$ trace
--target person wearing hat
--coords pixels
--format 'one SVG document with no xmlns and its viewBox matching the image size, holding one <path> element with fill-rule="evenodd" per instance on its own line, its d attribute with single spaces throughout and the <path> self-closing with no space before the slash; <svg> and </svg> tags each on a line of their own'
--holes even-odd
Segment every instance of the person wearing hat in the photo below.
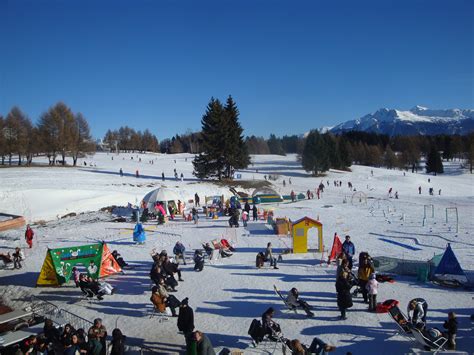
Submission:
<svg viewBox="0 0 474 355">
<path fill-rule="evenodd" d="M 368 310 L 370 311 L 368 312 L 375 312 L 376 310 L 377 301 L 376 301 L 378 290 L 378 282 L 376 279 L 376 275 L 375 273 L 371 273 L 371 274 L 368 281 L 366 285 L 366 289 L 368 293 L 369 306 Z"/>
<path fill-rule="evenodd" d="M 189 300 L 186 296 L 181 302 L 181 304 L 179 307 L 179 312 L 178 316 L 177 323 L 178 330 L 184 334 L 187 348 L 190 348 L 193 342 L 194 319 L 194 314 L 193 309 L 189 305 Z"/>
<path fill-rule="evenodd" d="M 25 238 L 27 245 L 28 243 L 29 248 L 32 248 L 33 244 L 34 231 L 32 229 L 28 223 L 25 233 Z"/>
<path fill-rule="evenodd" d="M 102 346 L 101 350 L 100 351 L 100 355 L 105 355 L 106 353 L 106 342 L 107 332 L 105 327 L 102 323 L 102 319 L 100 318 L 96 318 L 93 325 L 89 330 L 88 332 L 89 338 L 92 334 L 92 337 L 96 337 Z"/>
</svg>

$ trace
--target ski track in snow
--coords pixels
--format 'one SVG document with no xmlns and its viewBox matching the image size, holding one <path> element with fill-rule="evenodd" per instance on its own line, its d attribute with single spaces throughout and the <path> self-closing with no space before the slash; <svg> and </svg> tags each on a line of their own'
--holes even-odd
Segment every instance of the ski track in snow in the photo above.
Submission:
<svg viewBox="0 0 474 355">
<path fill-rule="evenodd" d="M 171 251 L 176 240 L 182 240 L 187 249 L 188 265 L 182 266 L 184 282 L 180 282 L 176 296 L 179 300 L 188 296 L 190 305 L 195 311 L 196 328 L 206 333 L 217 350 L 224 347 L 245 349 L 245 353 L 264 353 L 261 348 L 252 349 L 247 331 L 252 319 L 257 318 L 270 306 L 277 308 L 276 318 L 287 338 L 298 338 L 308 345 L 315 335 L 338 347 L 334 353 L 375 354 L 402 354 L 417 348 L 415 343 L 396 335 L 396 326 L 387 314 L 366 313 L 366 305 L 356 298 L 345 322 L 338 319 L 334 282 L 335 267 L 319 263 L 328 255 L 314 252 L 284 255 L 279 270 L 255 268 L 255 255 L 271 241 L 276 252 L 281 252 L 291 245 L 289 238 L 274 236 L 263 221 L 250 222 L 247 228 L 227 229 L 227 218 L 213 220 L 202 217 L 197 225 L 177 219 L 164 226 L 147 225 L 147 241 L 145 245 L 134 245 L 131 239 L 133 223 L 110 223 L 110 215 L 104 212 L 91 212 L 64 219 L 56 218 L 71 212 L 96 211 L 103 206 L 135 204 L 149 191 L 162 185 L 176 189 L 186 203 L 197 191 L 203 204 L 205 195 L 231 194 L 226 188 L 199 181 L 192 176 L 192 156 L 188 154 L 167 155 L 155 154 L 110 154 L 100 153 L 86 159 L 88 166 L 73 168 L 45 168 L 41 167 L 0 169 L 0 212 L 23 214 L 29 221 L 50 220 L 44 225 L 33 225 L 36 234 L 33 250 L 25 249 L 27 261 L 22 271 L 0 270 L 0 294 L 10 295 L 12 304 L 21 304 L 23 294 L 35 294 L 87 319 L 102 318 L 110 333 L 116 323 L 127 336 L 130 344 L 143 345 L 162 353 L 178 353 L 184 349 L 184 337 L 178 333 L 174 317 L 164 322 L 149 317 L 151 311 L 149 270 L 152 264 L 151 249 Z M 281 193 L 303 192 L 329 180 L 320 200 L 306 200 L 291 204 L 273 205 L 275 215 L 295 220 L 307 215 L 323 222 L 325 249 L 330 249 L 334 232 L 342 236 L 350 234 L 358 252 L 365 250 L 374 256 L 387 256 L 409 259 L 426 260 L 441 252 L 449 241 L 468 277 L 474 274 L 472 248 L 474 187 L 472 175 L 459 173 L 435 176 L 392 170 L 353 166 L 351 172 L 330 171 L 324 178 L 309 177 L 299 166 L 294 155 L 284 156 L 253 156 L 253 165 L 241 172 L 243 179 L 263 180 L 265 175 L 277 172 L 280 176 L 273 186 Z M 81 293 L 72 284 L 59 288 L 34 288 L 47 249 L 95 242 L 105 240 L 111 250 L 117 249 L 135 268 L 107 280 L 117 288 L 117 294 L 107 297 L 101 302 L 88 303 L 81 300 Z M 380 284 L 378 300 L 399 299 L 402 311 L 411 298 L 422 297 L 429 302 L 428 325 L 440 327 L 451 309 L 459 315 L 458 350 L 474 350 L 474 339 L 469 315 L 473 313 L 473 292 L 462 289 L 446 289 L 418 282 L 413 277 L 397 277 L 395 284 Z M 234 240 L 238 250 L 232 257 L 208 262 L 202 273 L 194 273 L 191 260 L 193 249 L 201 248 L 201 243 L 223 237 Z M 293 287 L 298 287 L 302 297 L 314 306 L 315 318 L 308 319 L 302 314 L 288 314 L 283 303 L 274 292 L 273 285 L 286 294 Z M 25 248 L 23 230 L 0 232 L 0 252 L 11 251 L 16 245 Z M 451 219 L 446 225 L 444 208 L 457 206 L 459 215 L 459 234 Z M 420 247 L 418 251 L 410 250 L 379 240 L 378 235 L 404 241 L 408 245 Z M 359 192 L 367 195 L 367 201 L 351 200 L 354 193 L 346 187 L 349 180 Z M 423 227 L 423 205 L 434 205 L 435 218 L 427 218 Z M 186 177 L 183 182 L 170 179 L 175 168 Z M 388 198 L 387 191 L 391 187 L 400 194 L 398 200 Z M 310 231 L 310 247 L 316 248 L 316 231 Z M 442 195 L 428 196 L 428 187 L 442 190 Z M 333 187 L 334 179 L 343 181 L 342 187 Z M 453 172 L 460 163 L 453 163 L 446 168 Z M 140 170 L 141 178 L 134 178 L 136 168 Z M 124 169 L 125 177 L 120 177 L 118 171 Z M 161 182 L 162 170 L 168 178 Z M 418 186 L 422 186 L 422 194 L 418 195 Z"/>
</svg>

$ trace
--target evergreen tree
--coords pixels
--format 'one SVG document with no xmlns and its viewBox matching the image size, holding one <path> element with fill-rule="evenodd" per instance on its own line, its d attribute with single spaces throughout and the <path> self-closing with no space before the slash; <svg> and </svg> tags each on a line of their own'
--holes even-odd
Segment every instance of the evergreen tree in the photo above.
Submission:
<svg viewBox="0 0 474 355">
<path fill-rule="evenodd" d="M 302 165 L 305 170 L 312 173 L 312 175 L 316 176 L 320 173 L 327 171 L 330 167 L 329 155 L 328 154 L 327 147 L 323 138 L 317 130 L 312 130 L 307 136 L 305 144 L 302 155 Z"/>
<path fill-rule="evenodd" d="M 270 134 L 270 136 L 267 142 L 268 147 L 270 152 L 270 154 L 281 155 L 285 155 L 285 151 L 284 151 L 281 139 L 277 138 L 274 134 Z"/>
<path fill-rule="evenodd" d="M 247 167 L 250 162 L 250 158 L 243 137 L 243 129 L 238 120 L 239 112 L 237 107 L 231 96 L 228 96 L 225 108 L 218 99 L 211 98 L 201 122 L 202 128 L 200 139 L 200 147 L 201 153 L 193 160 L 194 170 L 194 174 L 199 178 L 217 177 L 218 179 L 227 178 L 232 178 L 235 170 Z"/>
<path fill-rule="evenodd" d="M 341 164 L 339 157 L 337 143 L 335 136 L 329 133 L 324 133 L 322 136 L 324 140 L 326 148 L 326 150 L 328 153 L 329 162 L 330 166 L 328 167 L 339 169 Z"/>
<path fill-rule="evenodd" d="M 223 130 L 223 124 L 224 108 L 218 99 L 211 98 L 211 99 L 207 106 L 206 111 L 202 118 L 201 123 L 202 124 L 201 139 L 202 152 L 193 159 L 194 175 L 200 178 L 216 177 L 221 180 L 225 167 L 224 157 L 225 137 Z"/>
<path fill-rule="evenodd" d="M 236 104 L 231 96 L 229 95 L 224 108 L 223 127 L 225 130 L 224 134 L 226 138 L 225 143 L 225 167 L 224 176 L 227 178 L 232 178 L 234 173 L 235 169 L 242 169 L 247 167 L 250 163 L 250 159 L 246 144 L 245 145 L 243 134 L 243 129 L 239 121 L 239 112 Z"/>
<path fill-rule="evenodd" d="M 346 169 L 350 167 L 352 164 L 352 160 L 353 154 L 352 156 L 350 144 L 345 137 L 341 136 L 339 140 L 338 147 L 338 153 L 341 166 L 342 169 Z"/>
<path fill-rule="evenodd" d="M 440 153 L 437 149 L 435 144 L 432 144 L 431 148 L 428 154 L 426 164 L 426 172 L 429 173 L 433 172 L 436 176 L 437 173 L 443 173 L 444 171 Z"/>
</svg>

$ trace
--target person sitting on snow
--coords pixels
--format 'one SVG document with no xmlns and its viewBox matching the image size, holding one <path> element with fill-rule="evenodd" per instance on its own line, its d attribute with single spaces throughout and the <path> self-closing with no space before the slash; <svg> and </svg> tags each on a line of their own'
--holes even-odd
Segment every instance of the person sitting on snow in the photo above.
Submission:
<svg viewBox="0 0 474 355">
<path fill-rule="evenodd" d="M 287 304 L 294 307 L 294 308 L 298 308 L 299 307 L 303 309 L 309 317 L 315 316 L 314 315 L 314 313 L 309 309 L 311 308 L 309 304 L 305 301 L 299 298 L 299 293 L 297 289 L 296 288 L 292 288 L 288 294 L 286 301 Z"/>
<path fill-rule="evenodd" d="M 201 250 L 196 250 L 194 254 L 194 255 L 193 259 L 195 263 L 194 270 L 199 272 L 203 270 L 204 264 L 204 258 Z"/>
<path fill-rule="evenodd" d="M 426 325 L 426 318 L 428 307 L 427 302 L 422 298 L 415 298 L 410 301 L 407 307 L 407 315 L 410 322 L 418 328 L 424 328 Z"/>
<path fill-rule="evenodd" d="M 179 259 L 182 258 L 184 265 L 186 265 L 185 252 L 186 249 L 184 245 L 179 241 L 177 241 L 173 249 L 173 252 L 175 256 L 177 262 L 179 263 Z"/>
<path fill-rule="evenodd" d="M 168 294 L 164 280 L 165 279 L 161 279 L 159 285 L 154 287 L 153 289 L 157 289 L 153 292 L 158 292 L 166 306 L 170 308 L 173 317 L 177 317 L 176 309 L 180 306 L 181 302 L 173 295 Z"/>
<path fill-rule="evenodd" d="M 269 242 L 265 251 L 265 261 L 270 261 L 270 266 L 273 266 L 274 269 L 278 269 L 277 264 L 277 259 L 273 256 L 272 251 L 272 246 L 271 242 Z"/>
</svg>

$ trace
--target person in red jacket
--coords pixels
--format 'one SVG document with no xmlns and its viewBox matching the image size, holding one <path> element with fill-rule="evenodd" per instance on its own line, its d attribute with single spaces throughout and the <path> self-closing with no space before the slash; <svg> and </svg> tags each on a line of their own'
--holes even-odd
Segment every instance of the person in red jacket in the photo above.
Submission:
<svg viewBox="0 0 474 355">
<path fill-rule="evenodd" d="M 32 249 L 33 242 L 34 232 L 31 228 L 30 225 L 27 225 L 27 228 L 25 232 L 25 239 L 30 249 L 31 247 Z"/>
</svg>

